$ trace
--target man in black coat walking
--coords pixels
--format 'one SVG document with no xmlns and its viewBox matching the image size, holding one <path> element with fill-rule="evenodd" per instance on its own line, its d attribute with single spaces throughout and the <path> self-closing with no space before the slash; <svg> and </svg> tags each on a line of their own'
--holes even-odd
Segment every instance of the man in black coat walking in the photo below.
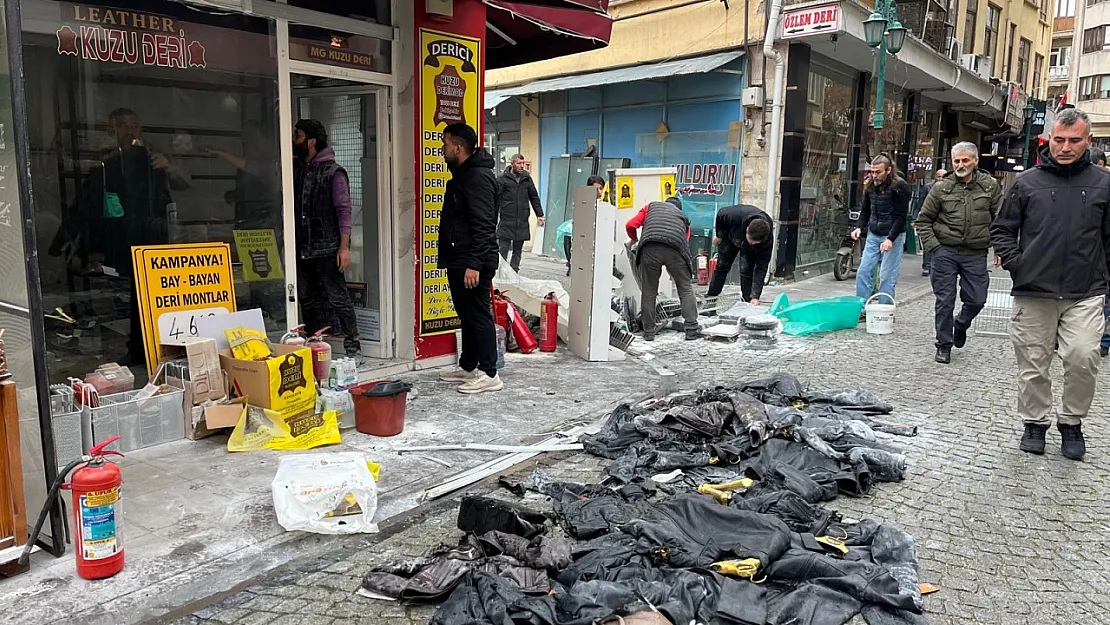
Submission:
<svg viewBox="0 0 1110 625">
<path fill-rule="evenodd" d="M 1064 457 L 1079 461 L 1086 452 L 1081 420 L 1087 416 L 1095 395 L 1099 357 L 1099 342 L 1104 330 L 1103 301 L 1107 294 L 1110 265 L 1110 172 L 1090 162 L 1091 123 L 1087 115 L 1074 108 L 1057 113 L 1047 146 L 1041 150 L 1038 166 L 1018 175 L 991 229 L 991 242 L 1004 268 L 1011 273 L 1014 299 L 1011 335 L 1018 366 L 1018 391 L 1017 412 L 1025 424 L 1020 448 L 1027 453 L 1044 454 L 1051 413 L 1056 412 Z M 1064 382 L 1061 409 L 1054 411 L 1050 369 L 1055 350 L 1063 362 Z"/>
<path fill-rule="evenodd" d="M 497 215 L 497 183 L 493 168 L 495 161 L 485 149 L 477 147 L 478 139 L 474 129 L 463 123 L 449 124 L 443 131 L 443 157 L 452 176 L 446 186 L 439 231 L 438 268 L 445 270 L 455 310 L 461 321 L 462 349 L 459 358 L 459 370 L 441 376 L 441 381 L 462 382 L 458 392 L 470 395 L 504 388 L 496 367 L 497 353 L 495 327 L 491 307 L 491 286 L 498 264 L 495 238 Z"/>
<path fill-rule="evenodd" d="M 511 164 L 497 180 L 500 218 L 497 228 L 498 249 L 503 258 L 509 259 L 510 249 L 512 253 L 510 265 L 514 271 L 519 271 L 524 243 L 530 239 L 529 208 L 535 212 L 538 226 L 544 224 L 544 215 L 537 190 L 532 178 L 526 169 L 524 155 L 514 155 Z"/>
<path fill-rule="evenodd" d="M 740 276 L 743 301 L 758 306 L 772 254 L 773 240 L 771 236 L 773 221 L 769 215 L 752 205 L 736 205 L 721 209 L 716 216 L 714 244 L 718 246 L 718 262 L 707 295 L 711 297 L 719 295 L 735 260 L 740 259 Z"/>
</svg>

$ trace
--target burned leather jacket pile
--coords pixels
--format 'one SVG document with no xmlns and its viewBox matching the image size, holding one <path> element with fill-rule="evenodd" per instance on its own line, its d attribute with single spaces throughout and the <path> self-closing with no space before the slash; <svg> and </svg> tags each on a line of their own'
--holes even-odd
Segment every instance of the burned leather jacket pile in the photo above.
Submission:
<svg viewBox="0 0 1110 625">
<path fill-rule="evenodd" d="M 558 530 L 536 513 L 479 498 L 464 498 L 458 526 L 468 533 L 459 547 L 442 549 L 431 557 L 379 568 L 366 576 L 363 587 L 394 598 L 440 598 L 451 588 L 432 625 L 591 625 L 648 613 L 678 625 L 842 625 L 859 613 L 871 625 L 918 625 L 924 623 L 914 540 L 902 530 L 868 520 L 850 523 L 820 504 L 839 496 L 868 494 L 877 482 L 903 480 L 907 460 L 875 433 L 914 436 L 916 430 L 889 420 L 892 407 L 863 389 L 826 393 L 810 392 L 794 377 L 780 373 L 767 380 L 702 389 L 615 410 L 598 433 L 581 437 L 588 452 L 611 459 L 602 485 L 557 482 L 536 470 L 528 487 L 551 498 Z M 562 531 L 577 541 L 572 552 L 557 534 Z M 433 594 L 425 588 L 433 578 L 440 591 Z"/>
</svg>

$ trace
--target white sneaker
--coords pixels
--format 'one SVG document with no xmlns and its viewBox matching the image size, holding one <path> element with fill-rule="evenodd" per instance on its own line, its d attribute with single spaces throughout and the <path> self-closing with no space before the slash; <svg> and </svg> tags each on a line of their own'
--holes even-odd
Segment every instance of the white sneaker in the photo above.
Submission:
<svg viewBox="0 0 1110 625">
<path fill-rule="evenodd" d="M 444 382 L 459 383 L 464 383 L 469 382 L 475 378 L 478 374 L 485 375 L 476 369 L 473 371 L 467 371 L 460 368 L 450 372 L 443 374 L 439 377 L 439 380 Z"/>
<path fill-rule="evenodd" d="M 488 391 L 498 391 L 504 389 L 504 385 L 498 374 L 491 378 L 483 372 L 458 388 L 459 392 L 465 394 L 476 394 Z"/>
</svg>

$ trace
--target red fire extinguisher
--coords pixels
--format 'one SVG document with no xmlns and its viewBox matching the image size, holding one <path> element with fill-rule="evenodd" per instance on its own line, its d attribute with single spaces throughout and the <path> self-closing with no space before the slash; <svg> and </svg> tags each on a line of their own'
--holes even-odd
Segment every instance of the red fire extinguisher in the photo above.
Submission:
<svg viewBox="0 0 1110 625">
<path fill-rule="evenodd" d="M 718 255 L 715 254 L 709 261 L 708 271 L 710 282 L 712 278 L 716 271 L 718 263 Z"/>
<path fill-rule="evenodd" d="M 313 373 L 316 381 L 322 384 L 326 383 L 330 374 L 330 366 L 332 358 L 332 350 L 331 346 L 324 337 L 324 333 L 328 331 L 331 327 L 324 327 L 308 339 L 308 345 L 311 351 L 313 368 Z"/>
<path fill-rule="evenodd" d="M 522 354 L 529 354 L 536 350 L 537 346 L 537 342 L 522 314 L 507 298 L 506 302 L 509 306 L 508 314 L 510 319 L 513 335 Z"/>
<path fill-rule="evenodd" d="M 124 553 L 120 530 L 123 523 L 121 500 L 122 473 L 118 465 L 105 459 L 107 455 L 123 456 L 121 452 L 103 449 L 119 439 L 118 434 L 92 447 L 81 465 L 74 470 L 69 483 L 62 486 L 72 491 L 75 530 L 76 572 L 80 577 L 91 580 L 110 577 L 120 572 L 124 565 Z"/>
<path fill-rule="evenodd" d="M 123 456 L 121 452 L 104 449 L 121 437 L 116 435 L 92 447 L 86 456 L 71 462 L 59 472 L 51 486 L 36 523 L 18 560 L 21 566 L 26 565 L 46 519 L 53 505 L 61 503 L 59 491 L 64 488 L 72 491 L 76 547 L 76 572 L 82 578 L 92 580 L 110 577 L 120 572 L 124 565 L 124 551 L 120 532 L 123 522 L 121 499 L 122 474 L 118 465 L 105 459 L 106 456 Z M 64 482 L 71 473 L 70 482 Z"/>
<path fill-rule="evenodd" d="M 696 263 L 697 271 L 697 281 L 700 286 L 704 286 L 709 284 L 710 277 L 709 266 L 709 259 L 708 252 L 704 250 L 698 254 Z"/>
<path fill-rule="evenodd" d="M 495 323 L 503 328 L 507 336 L 510 336 L 512 332 L 508 311 L 509 303 L 501 291 L 494 291 L 492 301 Z"/>
<path fill-rule="evenodd" d="M 544 299 L 541 306 L 540 325 L 540 333 L 539 346 L 541 351 L 546 352 L 555 352 L 557 347 L 558 310 L 559 304 L 554 292 L 550 292 Z"/>
</svg>

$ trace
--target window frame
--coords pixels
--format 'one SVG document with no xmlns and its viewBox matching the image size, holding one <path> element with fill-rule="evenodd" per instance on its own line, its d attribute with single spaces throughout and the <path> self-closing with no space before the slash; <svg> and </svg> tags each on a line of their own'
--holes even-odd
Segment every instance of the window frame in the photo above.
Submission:
<svg viewBox="0 0 1110 625">
<path fill-rule="evenodd" d="M 976 41 L 977 19 L 977 4 L 976 0 L 969 0 L 966 10 L 965 23 L 965 30 L 963 40 L 964 50 L 964 54 L 975 54 L 974 50 Z"/>
<path fill-rule="evenodd" d="M 1024 37 L 1019 38 L 1018 57 L 1018 74 L 1016 81 L 1024 88 L 1027 93 L 1030 91 L 1028 86 L 1030 58 L 1032 47 L 1032 42 Z"/>
</svg>

